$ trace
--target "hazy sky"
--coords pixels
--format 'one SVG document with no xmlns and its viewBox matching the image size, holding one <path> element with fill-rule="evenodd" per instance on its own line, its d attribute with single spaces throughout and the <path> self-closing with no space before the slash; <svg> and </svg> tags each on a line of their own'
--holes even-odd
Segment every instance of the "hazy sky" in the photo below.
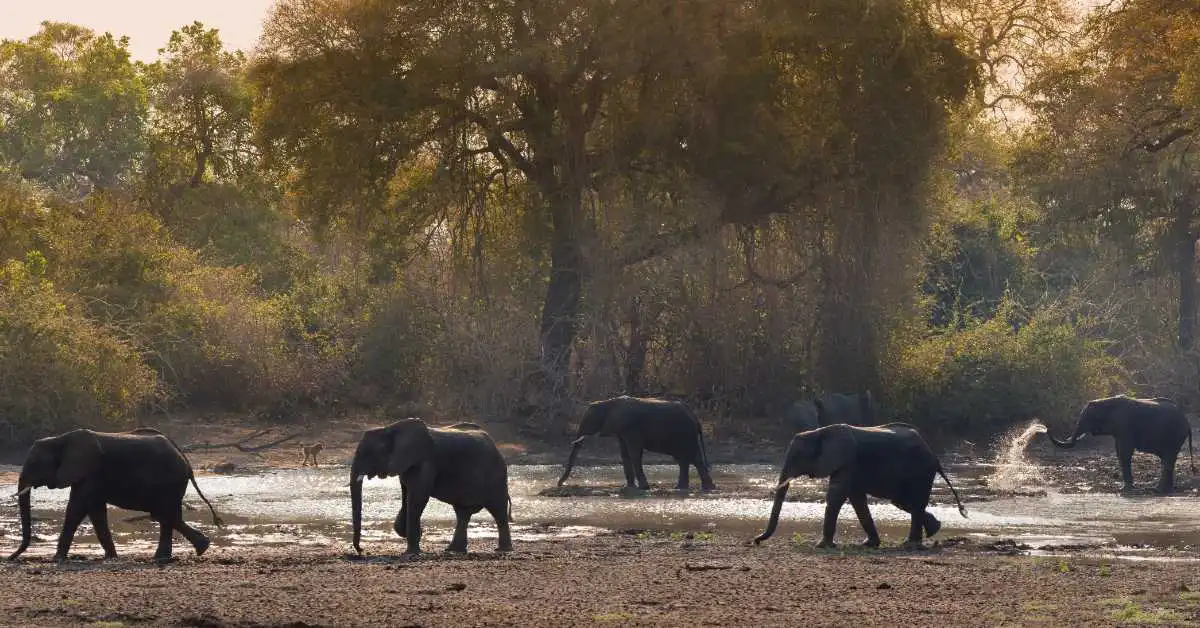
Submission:
<svg viewBox="0 0 1200 628">
<path fill-rule="evenodd" d="M 136 0 L 0 0 L 0 39 L 24 39 L 34 34 L 43 20 L 64 21 L 87 27 L 99 32 L 110 32 L 115 36 L 128 35 L 133 58 L 149 61 L 156 58 L 158 49 L 164 46 L 173 30 L 197 20 L 210 27 L 218 28 L 226 47 L 249 51 L 255 44 L 261 31 L 261 23 L 275 0 L 202 0 L 198 2 L 183 2 L 179 0 L 140 1 Z"/>
</svg>

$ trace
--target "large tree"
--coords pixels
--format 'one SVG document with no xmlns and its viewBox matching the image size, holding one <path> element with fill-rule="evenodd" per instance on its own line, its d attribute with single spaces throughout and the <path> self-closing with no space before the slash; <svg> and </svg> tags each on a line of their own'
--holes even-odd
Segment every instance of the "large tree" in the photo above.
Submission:
<svg viewBox="0 0 1200 628">
<path fill-rule="evenodd" d="M 85 191 L 93 187 L 113 187 L 128 175 L 144 147 L 144 127 L 147 97 L 143 82 L 129 55 L 127 38 L 116 39 L 109 34 L 98 35 L 87 28 L 56 22 L 44 22 L 39 32 L 25 41 L 0 41 L 0 161 L 11 161 L 23 177 L 54 185 L 64 185 Z"/>
<path fill-rule="evenodd" d="M 655 0 L 622 3 L 600 0 L 478 2 L 283 0 L 268 20 L 255 77 L 260 88 L 262 135 L 278 165 L 296 172 L 296 188 L 313 217 L 357 225 L 370 224 L 372 213 L 417 211 L 398 200 L 389 184 L 422 163 L 431 178 L 461 184 L 454 176 L 466 162 L 488 174 L 484 180 L 528 185 L 546 237 L 549 261 L 540 326 L 541 387 L 561 399 L 587 273 L 586 250 L 596 225 L 586 202 L 604 181 L 656 177 L 657 199 L 707 199 L 717 218 L 660 232 L 662 221 L 646 220 L 650 236 L 632 237 L 622 263 L 637 263 L 719 224 L 753 225 L 777 212 L 817 212 L 831 225 L 826 283 L 827 352 L 836 364 L 826 379 L 870 384 L 875 368 L 876 318 L 882 313 L 872 275 L 896 261 L 874 249 L 922 220 L 921 186 L 940 148 L 947 109 L 965 96 L 975 71 L 950 39 L 936 34 L 918 3 L 829 0 L 734 2 Z M 651 218 L 662 206 L 650 202 L 643 209 Z"/>
<path fill-rule="evenodd" d="M 1083 44 L 1034 83 L 1036 124 L 1022 162 L 1027 178 L 1053 217 L 1082 225 L 1128 252 L 1131 260 L 1151 270 L 1164 264 L 1179 283 L 1178 344 L 1184 350 L 1193 349 L 1198 306 L 1194 253 L 1200 233 L 1200 167 L 1194 151 L 1200 103 L 1189 90 L 1187 76 L 1200 57 L 1193 45 L 1200 6 L 1187 0 L 1129 0 L 1101 5 L 1088 19 L 1082 34 Z"/>
</svg>

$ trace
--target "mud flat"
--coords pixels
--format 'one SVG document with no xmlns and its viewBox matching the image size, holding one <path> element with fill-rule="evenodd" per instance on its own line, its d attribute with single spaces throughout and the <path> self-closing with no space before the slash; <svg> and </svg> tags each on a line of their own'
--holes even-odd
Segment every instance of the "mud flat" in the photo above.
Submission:
<svg viewBox="0 0 1200 628">
<path fill-rule="evenodd" d="M 412 561 L 398 557 L 399 545 L 383 542 L 362 560 L 325 548 L 242 550 L 216 547 L 200 560 L 189 555 L 163 568 L 150 566 L 148 552 L 110 561 L 84 560 L 59 567 L 41 558 L 0 566 L 0 625 L 211 626 L 566 626 L 628 625 L 649 626 L 1031 626 L 1070 626 L 1131 624 L 1188 625 L 1200 624 L 1200 571 L 1194 561 L 1129 561 L 1060 556 L 1007 556 L 1001 546 L 975 546 L 962 542 L 911 554 L 897 549 L 824 551 L 780 537 L 758 547 L 747 547 L 743 538 L 639 532 L 570 540 L 519 543 L 516 552 L 502 556 L 490 552 L 486 542 L 472 543 L 473 554 L 455 557 L 434 551 Z"/>
</svg>

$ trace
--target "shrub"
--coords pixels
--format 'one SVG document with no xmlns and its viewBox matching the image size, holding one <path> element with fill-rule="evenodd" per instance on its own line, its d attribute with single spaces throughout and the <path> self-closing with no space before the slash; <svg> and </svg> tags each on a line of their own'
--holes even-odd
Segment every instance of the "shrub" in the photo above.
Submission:
<svg viewBox="0 0 1200 628">
<path fill-rule="evenodd" d="M 55 432 L 78 426 L 113 428 L 125 426 L 138 408 L 151 399 L 155 392 L 156 382 L 153 371 L 145 366 L 133 346 L 115 336 L 112 329 L 88 320 L 72 297 L 58 291 L 42 277 L 46 259 L 32 251 L 25 262 L 10 260 L 0 267 L 0 419 L 8 422 L 13 435 L 23 439 Z"/>
<path fill-rule="evenodd" d="M 895 419 L 911 422 L 934 434 L 962 436 L 991 436 L 1007 429 L 1016 423 L 1038 418 L 1050 424 L 1069 423 L 1084 400 L 1111 393 L 1120 387 L 1119 362 L 1105 353 L 1099 343 L 1079 336 L 1073 328 L 1051 311 L 1043 310 L 1025 318 L 1011 301 L 1004 302 L 995 318 L 966 326 L 960 330 L 945 330 L 898 349 L 890 372 L 888 396 L 896 410 Z"/>
</svg>

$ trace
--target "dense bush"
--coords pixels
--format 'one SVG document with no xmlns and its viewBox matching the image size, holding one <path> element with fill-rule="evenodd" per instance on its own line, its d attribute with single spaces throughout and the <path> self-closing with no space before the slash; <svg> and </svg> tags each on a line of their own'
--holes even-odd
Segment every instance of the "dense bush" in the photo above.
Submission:
<svg viewBox="0 0 1200 628">
<path fill-rule="evenodd" d="M 33 251 L 24 263 L 12 259 L 0 267 L 0 418 L 16 437 L 24 437 L 62 430 L 73 426 L 114 427 L 128 424 L 138 409 L 153 398 L 156 388 L 155 373 L 143 363 L 135 347 L 119 338 L 114 329 L 96 323 L 86 317 L 75 299 L 60 292 L 44 278 L 45 258 Z"/>
<path fill-rule="evenodd" d="M 1011 427 L 1015 423 L 1035 419 L 1054 425 L 1070 423 L 1084 400 L 1122 390 L 1121 365 L 1105 353 L 1099 343 L 1082 337 L 1052 311 L 1040 311 L 1026 317 L 1010 302 L 1005 302 L 995 318 L 956 330 L 941 331 L 898 349 L 887 390 L 896 420 L 911 422 L 935 434 L 989 436 Z"/>
</svg>

